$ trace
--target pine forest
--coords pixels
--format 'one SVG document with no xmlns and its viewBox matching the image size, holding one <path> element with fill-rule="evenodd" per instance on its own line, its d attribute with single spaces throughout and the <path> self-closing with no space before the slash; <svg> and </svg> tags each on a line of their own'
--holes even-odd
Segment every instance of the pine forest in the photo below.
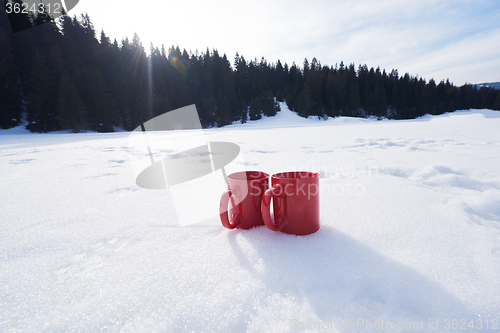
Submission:
<svg viewBox="0 0 500 333">
<path fill-rule="evenodd" d="M 267 61 L 263 59 L 248 59 L 237 53 L 233 60 L 213 49 L 186 51 L 178 46 L 160 47 L 151 45 L 146 49 L 137 35 L 119 41 L 110 39 L 104 31 L 96 32 L 88 15 L 77 17 L 64 16 L 54 21 L 44 14 L 33 18 L 25 16 L 16 24 L 30 26 L 37 20 L 37 27 L 16 33 L 11 33 L 8 15 L 3 12 L 0 16 L 0 128 L 9 128 L 19 125 L 24 116 L 27 121 L 26 128 L 33 132 L 47 132 L 59 130 L 112 132 L 116 128 L 131 130 L 153 117 L 190 104 L 195 104 L 203 127 L 220 127 L 236 122 L 245 122 L 275 115 L 279 110 L 279 102 L 285 101 L 288 107 L 302 117 L 314 117 L 323 118 L 341 116 L 410 119 L 429 114 L 435 115 L 462 109 L 485 108 L 500 110 L 500 94 L 498 90 L 468 84 L 458 87 L 446 80 L 436 82 L 408 74 L 400 75 L 395 68 L 389 71 L 364 65 L 346 64 L 323 65 L 318 59 L 304 59 L 301 65 Z"/>
</svg>

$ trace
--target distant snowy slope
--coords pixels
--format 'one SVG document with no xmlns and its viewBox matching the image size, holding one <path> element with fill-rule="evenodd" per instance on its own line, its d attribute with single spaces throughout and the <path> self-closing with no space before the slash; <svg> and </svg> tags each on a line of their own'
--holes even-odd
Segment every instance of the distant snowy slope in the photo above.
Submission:
<svg viewBox="0 0 500 333">
<path fill-rule="evenodd" d="M 282 128 L 284 127 L 309 126 L 328 125 L 328 126 L 341 123 L 352 122 L 356 123 L 363 122 L 369 122 L 374 121 L 363 118 L 345 117 L 329 118 L 325 120 L 316 116 L 311 116 L 307 119 L 298 115 L 296 112 L 290 110 L 285 102 L 279 103 L 281 111 L 278 112 L 275 116 L 269 117 L 264 117 L 261 119 L 254 121 L 249 121 L 243 125 L 239 120 L 226 128 L 242 126 L 246 128 L 252 127 L 267 128 L 278 127 Z"/>
<path fill-rule="evenodd" d="M 500 90 L 500 82 L 495 82 L 491 83 L 482 83 L 475 85 L 479 88 L 483 86 L 489 87 Z"/>
<path fill-rule="evenodd" d="M 0 132 L 0 332 L 80 331 L 139 332 L 291 332 L 315 331 L 348 332 L 446 332 L 459 331 L 494 332 L 500 327 L 500 135 L 500 111 L 472 110 L 402 121 L 374 121 L 353 118 L 303 119 L 282 105 L 282 111 L 275 117 L 203 131 L 207 140 L 238 143 L 245 161 L 240 168 L 274 173 L 289 170 L 309 170 L 321 173 L 321 229 L 313 235 L 299 237 L 271 231 L 263 226 L 248 230 L 224 230 L 214 206 L 203 223 L 180 228 L 172 193 L 166 190 L 147 190 L 136 186 L 130 160 L 132 152 L 127 133 L 71 133 L 31 134 L 18 128 Z M 196 211 L 200 205 L 188 194 L 184 200 Z M 208 189 L 205 194 L 218 199 L 221 193 Z M 200 190 L 195 185 L 185 184 L 192 194 Z M 168 142 L 158 153 L 170 154 Z"/>
</svg>

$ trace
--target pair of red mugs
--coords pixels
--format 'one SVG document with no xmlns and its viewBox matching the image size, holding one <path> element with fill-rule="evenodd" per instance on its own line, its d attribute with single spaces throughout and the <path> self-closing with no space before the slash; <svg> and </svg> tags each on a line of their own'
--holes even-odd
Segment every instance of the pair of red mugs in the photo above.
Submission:
<svg viewBox="0 0 500 333">
<path fill-rule="evenodd" d="M 320 227 L 319 216 L 319 174 L 311 172 L 285 172 L 272 175 L 259 171 L 243 171 L 227 175 L 228 185 L 228 190 L 223 193 L 220 202 L 219 212 L 222 225 L 229 229 L 248 229 L 265 224 L 269 229 L 295 235 L 307 235 L 318 231 Z M 273 201 L 274 221 L 271 215 L 271 200 Z M 271 187 L 269 187 L 269 178 L 271 178 Z"/>
</svg>

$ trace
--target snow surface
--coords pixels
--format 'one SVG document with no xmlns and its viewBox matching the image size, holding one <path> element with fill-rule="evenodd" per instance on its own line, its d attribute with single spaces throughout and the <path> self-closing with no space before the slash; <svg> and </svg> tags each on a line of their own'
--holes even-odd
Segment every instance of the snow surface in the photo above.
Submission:
<svg viewBox="0 0 500 333">
<path fill-rule="evenodd" d="M 299 118 L 282 104 L 276 117 L 204 131 L 209 140 L 238 143 L 247 169 L 273 173 L 289 170 L 307 170 L 321 173 L 321 230 L 310 236 L 293 236 L 258 227 L 250 230 L 224 230 L 216 216 L 200 224 L 180 227 L 169 190 L 146 190 L 136 186 L 130 160 L 128 133 L 31 134 L 20 128 L 0 131 L 0 332 L 33 331 L 219 332 L 324 331 L 337 332 L 436 332 L 465 331 L 487 332 L 500 330 L 500 111 L 472 110 L 405 121 L 373 121 L 349 118 L 323 120 Z"/>
</svg>

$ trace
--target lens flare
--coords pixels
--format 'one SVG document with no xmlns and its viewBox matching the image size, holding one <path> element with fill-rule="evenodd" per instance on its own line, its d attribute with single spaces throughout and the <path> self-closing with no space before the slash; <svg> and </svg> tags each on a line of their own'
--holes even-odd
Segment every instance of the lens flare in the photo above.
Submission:
<svg viewBox="0 0 500 333">
<path fill-rule="evenodd" d="M 172 53 L 169 57 L 170 62 L 175 69 L 182 75 L 185 77 L 189 76 L 188 75 L 188 71 L 190 64 L 189 60 L 185 59 L 184 59 L 173 54 Z"/>
</svg>

